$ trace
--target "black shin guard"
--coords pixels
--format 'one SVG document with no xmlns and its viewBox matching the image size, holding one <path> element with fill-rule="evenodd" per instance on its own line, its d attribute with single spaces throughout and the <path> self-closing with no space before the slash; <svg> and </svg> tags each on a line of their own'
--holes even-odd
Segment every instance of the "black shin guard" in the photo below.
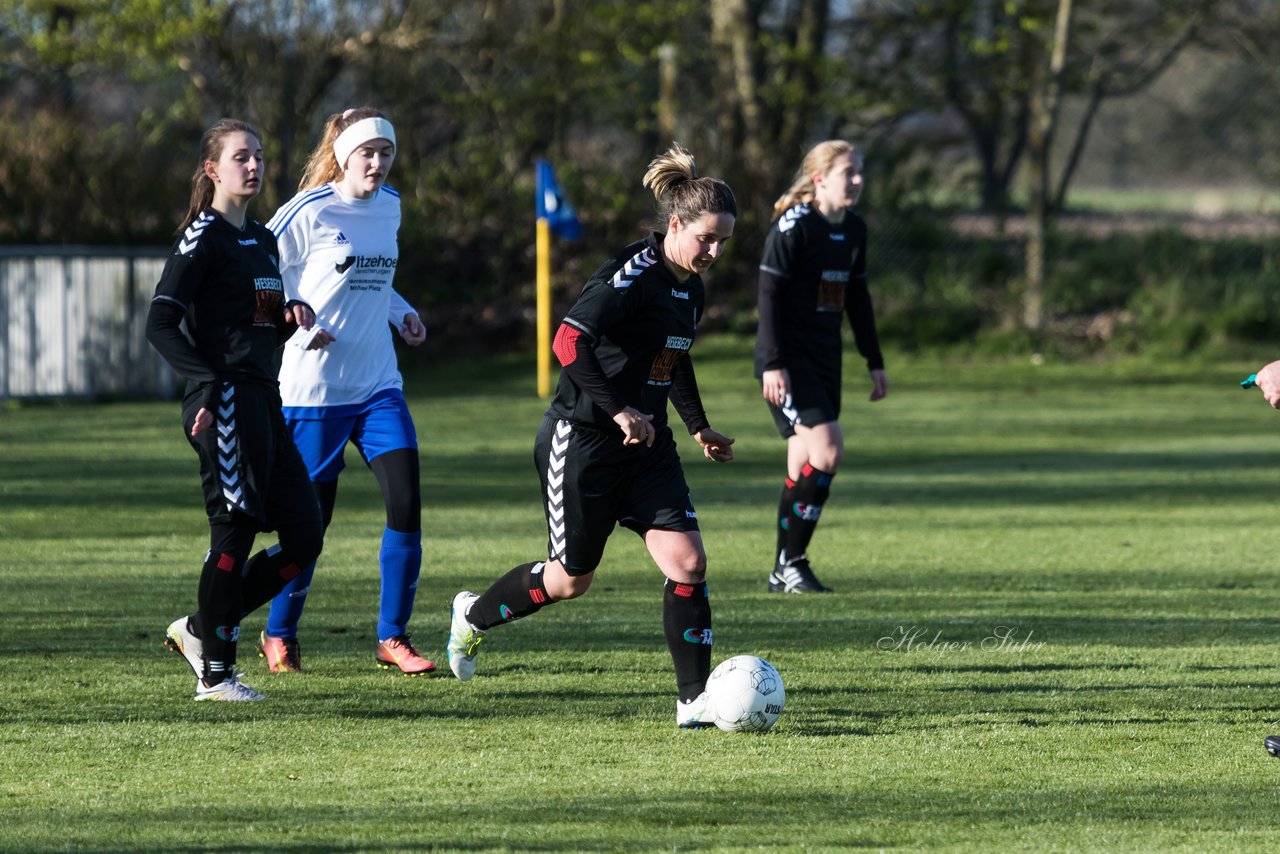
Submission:
<svg viewBox="0 0 1280 854">
<path fill-rule="evenodd" d="M 207 684 L 216 684 L 231 675 L 236 661 L 236 646 L 242 609 L 242 589 L 241 562 L 232 554 L 210 550 L 203 565 L 199 589 L 199 606 L 205 666 L 204 678 Z"/>
<path fill-rule="evenodd" d="M 811 540 L 826 501 L 829 496 L 834 473 L 824 472 L 806 464 L 792 489 L 784 541 L 785 554 L 788 559 L 804 555 Z"/>
<path fill-rule="evenodd" d="M 544 565 L 541 561 L 515 567 L 491 585 L 471 607 L 467 617 L 472 626 L 483 631 L 499 624 L 516 620 L 534 613 L 552 602 L 546 591 L 542 572 Z"/>
<path fill-rule="evenodd" d="M 712 642 L 711 611 L 706 583 L 694 584 L 679 584 L 669 579 L 664 583 L 663 608 L 664 632 L 675 670 L 680 701 L 694 700 L 703 691 L 711 669 Z"/>
<path fill-rule="evenodd" d="M 247 616 L 272 599 L 283 589 L 286 584 L 301 572 L 301 568 L 282 551 L 281 547 L 277 544 L 254 555 L 245 565 L 242 595 L 243 616 Z"/>
<path fill-rule="evenodd" d="M 788 530 L 790 523 L 795 482 L 791 478 L 787 477 L 780 495 L 777 519 L 775 554 L 775 564 L 787 548 Z"/>
</svg>

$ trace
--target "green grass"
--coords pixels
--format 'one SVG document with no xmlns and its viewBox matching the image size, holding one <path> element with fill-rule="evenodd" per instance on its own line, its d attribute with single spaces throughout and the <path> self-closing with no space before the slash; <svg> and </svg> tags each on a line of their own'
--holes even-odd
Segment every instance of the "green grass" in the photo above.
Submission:
<svg viewBox="0 0 1280 854">
<path fill-rule="evenodd" d="M 1262 751 L 1262 737 L 1279 729 L 1277 550 L 1280 416 L 1234 384 L 1257 365 L 1126 361 L 1063 365 L 890 354 L 891 397 L 869 406 L 861 370 L 850 360 L 844 418 L 848 452 L 810 555 L 834 597 L 781 597 L 764 592 L 783 451 L 755 389 L 744 344 L 722 339 L 699 342 L 699 376 L 714 427 L 737 437 L 737 462 L 712 466 L 682 445 L 709 552 L 718 659 L 746 651 L 771 659 L 787 683 L 787 710 L 766 736 L 674 729 L 674 683 L 661 634 L 660 579 L 632 533 L 616 533 L 592 593 L 491 634 L 474 681 L 399 678 L 371 667 L 381 509 L 374 482 L 353 453 L 303 625 L 304 676 L 271 677 L 257 658 L 242 655 L 250 683 L 272 695 L 260 705 L 194 704 L 184 664 L 160 648 L 164 625 L 192 606 L 205 537 L 194 457 L 180 436 L 176 402 L 9 406 L 0 420 L 0 851 L 644 851 L 655 850 L 1276 851 L 1280 766 Z M 442 661 L 449 598 L 539 554 L 545 539 L 530 451 L 540 412 L 531 364 L 507 358 L 475 366 L 444 364 L 413 373 L 408 384 L 422 441 L 427 563 L 414 622 L 418 644 Z M 256 637 L 263 615 L 253 615 L 243 632 Z"/>
<path fill-rule="evenodd" d="M 1212 218 L 1227 215 L 1257 215 L 1274 216 L 1280 208 L 1280 195 L 1267 187 L 1207 187 L 1118 189 L 1106 186 L 1082 187 L 1071 189 L 1068 200 L 1072 208 L 1103 213 L 1153 213 L 1199 215 Z M 1014 193 L 1021 200 L 1024 194 Z"/>
</svg>

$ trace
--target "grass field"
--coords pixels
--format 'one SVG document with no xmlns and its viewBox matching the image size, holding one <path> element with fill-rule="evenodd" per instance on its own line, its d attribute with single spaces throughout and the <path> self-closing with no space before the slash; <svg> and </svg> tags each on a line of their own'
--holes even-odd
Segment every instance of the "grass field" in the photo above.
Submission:
<svg viewBox="0 0 1280 854">
<path fill-rule="evenodd" d="M 592 593 L 491 633 L 473 681 L 404 678 L 372 668 L 377 543 L 383 516 L 373 480 L 353 453 L 303 625 L 304 675 L 272 676 L 242 643 L 246 681 L 272 696 L 265 704 L 195 704 L 185 665 L 160 647 L 165 624 L 191 608 L 206 537 L 193 455 L 180 437 L 176 402 L 10 406 L 0 422 L 0 851 L 648 851 L 652 850 L 1273 851 L 1279 848 L 1280 764 L 1264 754 L 1262 737 L 1279 729 L 1280 416 L 1234 384 L 1257 364 L 1110 362 L 1069 366 L 890 355 L 891 397 L 872 407 L 853 361 L 845 410 L 848 452 L 810 555 L 836 596 L 782 597 L 764 592 L 783 451 L 751 380 L 747 347 L 724 339 L 698 342 L 699 376 L 714 427 L 737 437 L 738 461 L 719 467 L 684 453 L 710 556 L 717 659 L 748 651 L 772 660 L 787 683 L 787 710 L 768 735 L 678 731 L 673 724 L 674 683 L 662 638 L 660 578 L 630 532 L 616 533 Z M 423 441 L 427 565 L 414 622 L 416 642 L 442 662 L 449 598 L 539 554 L 545 538 L 530 450 L 542 409 L 528 365 L 510 359 L 479 365 L 445 364 L 409 376 L 410 399 Z M 253 615 L 243 633 L 256 638 L 263 615 Z"/>
</svg>

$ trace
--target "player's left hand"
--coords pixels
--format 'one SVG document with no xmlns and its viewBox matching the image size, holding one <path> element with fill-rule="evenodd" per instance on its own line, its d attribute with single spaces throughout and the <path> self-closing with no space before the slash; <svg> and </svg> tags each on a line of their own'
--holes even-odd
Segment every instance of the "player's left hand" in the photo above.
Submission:
<svg viewBox="0 0 1280 854">
<path fill-rule="evenodd" d="M 886 397 L 888 393 L 889 385 L 886 372 L 882 369 L 878 369 L 869 371 L 873 384 L 873 388 L 868 399 L 872 402 L 878 401 Z"/>
<path fill-rule="evenodd" d="M 709 460 L 717 462 L 727 462 L 733 460 L 734 454 L 732 449 L 735 439 L 723 435 L 707 427 L 695 434 L 695 438 L 701 446 L 705 457 Z"/>
<path fill-rule="evenodd" d="M 411 346 L 417 346 L 424 342 L 427 334 L 426 328 L 416 313 L 409 313 L 405 316 L 399 332 L 403 340 Z"/>
</svg>

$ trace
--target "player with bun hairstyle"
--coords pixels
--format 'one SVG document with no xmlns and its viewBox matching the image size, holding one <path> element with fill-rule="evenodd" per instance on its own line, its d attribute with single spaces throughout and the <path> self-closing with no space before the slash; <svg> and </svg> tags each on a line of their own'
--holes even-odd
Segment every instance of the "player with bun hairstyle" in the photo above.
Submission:
<svg viewBox="0 0 1280 854">
<path fill-rule="evenodd" d="M 416 311 L 391 287 L 399 257 L 397 235 L 402 217 L 398 192 L 384 183 L 396 156 L 396 131 L 384 114 L 367 106 L 332 115 L 304 170 L 298 194 L 279 209 L 267 225 L 279 241 L 285 293 L 314 305 L 317 319 L 313 333 L 299 333 L 285 350 L 280 376 L 285 415 L 320 500 L 326 529 L 333 516 L 345 446 L 351 442 L 374 474 L 383 495 L 387 518 L 378 553 L 381 586 L 375 664 L 410 675 L 428 674 L 436 667 L 410 644 L 408 632 L 422 562 L 419 463 L 416 430 L 403 395 L 391 329 L 412 347 L 421 344 L 427 333 Z M 297 629 L 316 566 L 312 563 L 275 598 L 258 648 L 272 672 L 297 672 L 302 668 Z M 312 334 L 330 342 L 322 351 L 308 348 Z"/>
<path fill-rule="evenodd" d="M 843 455 L 844 439 L 838 419 L 841 407 L 842 317 L 848 316 L 858 350 L 866 362 L 872 383 L 871 402 L 883 399 L 889 391 L 866 276 L 867 227 L 854 210 L 863 185 L 861 156 L 850 142 L 829 139 L 809 150 L 791 187 L 778 199 L 759 269 L 759 324 L 755 355 L 755 372 L 779 432 L 787 442 L 787 474 L 779 503 L 775 557 L 767 588 L 773 592 L 810 593 L 831 591 L 814 575 L 806 553 Z"/>
<path fill-rule="evenodd" d="M 665 579 L 662 621 L 678 684 L 677 723 L 685 728 L 709 725 L 703 689 L 710 671 L 712 631 L 706 580 L 706 555 L 667 413 L 668 398 L 707 460 L 732 461 L 734 440 L 711 429 L 703 408 L 689 352 L 704 308 L 703 273 L 719 258 L 732 233 L 738 210 L 732 191 L 721 181 L 696 175 L 694 157 L 677 143 L 650 163 L 642 183 L 656 195 L 662 229 L 623 248 L 594 271 L 556 333 L 553 350 L 563 367 L 556 393 L 535 441 L 534 462 L 540 476 L 549 531 L 546 558 L 516 566 L 479 594 L 463 591 L 453 598 L 448 653 L 451 670 L 462 681 L 473 677 L 478 646 L 491 628 L 531 615 L 554 602 L 583 595 L 590 587 L 612 529 L 618 522 L 639 534 Z"/>
<path fill-rule="evenodd" d="M 302 461 L 283 419 L 275 369 L 275 350 L 295 329 L 313 329 L 314 312 L 304 301 L 287 300 L 278 266 L 278 249 L 272 232 L 247 217 L 247 208 L 263 184 L 263 156 L 259 133 L 244 122 L 224 118 L 205 131 L 193 180 L 190 206 L 156 288 L 147 319 L 147 339 L 187 382 L 182 411 L 184 430 L 199 459 L 211 537 L 199 580 L 197 613 L 177 619 L 167 628 L 165 646 L 184 657 L 197 676 L 195 700 L 256 701 L 265 697 L 240 681 L 234 668 L 241 619 L 268 601 L 322 551 L 322 515 Z M 276 530 L 280 542 L 249 557 L 256 534 Z M 315 337 L 308 346 L 321 347 L 325 340 Z"/>
</svg>

